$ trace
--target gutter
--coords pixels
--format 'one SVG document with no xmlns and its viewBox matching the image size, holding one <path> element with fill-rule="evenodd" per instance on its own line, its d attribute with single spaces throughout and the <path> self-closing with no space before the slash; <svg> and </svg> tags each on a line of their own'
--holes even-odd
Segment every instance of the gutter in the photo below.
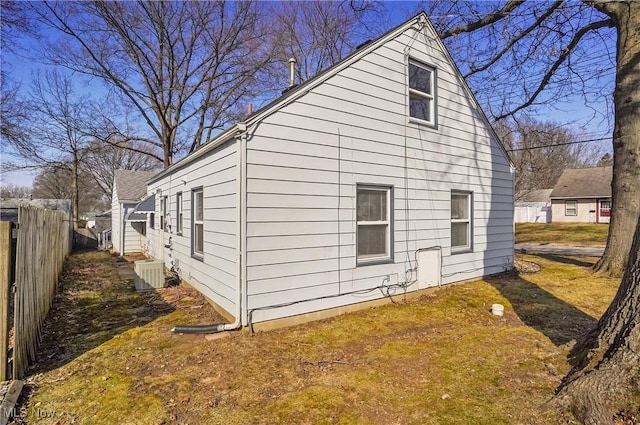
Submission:
<svg viewBox="0 0 640 425">
<path fill-rule="evenodd" d="M 242 302 L 245 292 L 246 248 L 244 241 L 246 217 L 245 213 L 246 203 L 246 185 L 245 181 L 246 173 L 246 147 L 248 136 L 246 123 L 237 123 L 236 128 L 239 133 L 235 135 L 237 146 L 237 162 L 236 193 L 238 194 L 236 206 L 236 264 L 237 292 L 235 321 L 229 324 L 225 323 L 202 325 L 177 325 L 171 330 L 173 333 L 196 334 L 209 334 L 240 329 L 242 326 L 243 303 Z"/>
</svg>

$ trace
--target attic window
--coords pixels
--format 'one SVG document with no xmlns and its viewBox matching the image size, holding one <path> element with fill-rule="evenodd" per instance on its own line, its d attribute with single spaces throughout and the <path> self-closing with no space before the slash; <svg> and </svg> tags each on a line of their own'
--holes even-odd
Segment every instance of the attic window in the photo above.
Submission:
<svg viewBox="0 0 640 425">
<path fill-rule="evenodd" d="M 435 69 L 419 62 L 410 59 L 408 66 L 409 68 L 409 116 L 417 121 L 431 125 L 435 125 L 436 108 L 435 95 Z"/>
</svg>

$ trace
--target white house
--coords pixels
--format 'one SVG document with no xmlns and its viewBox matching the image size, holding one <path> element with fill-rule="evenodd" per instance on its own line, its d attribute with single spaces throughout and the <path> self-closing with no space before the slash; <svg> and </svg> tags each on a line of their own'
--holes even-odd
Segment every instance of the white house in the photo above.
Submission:
<svg viewBox="0 0 640 425">
<path fill-rule="evenodd" d="M 514 251 L 513 220 L 513 165 L 424 12 L 367 44 L 313 79 L 287 90 L 280 98 L 249 116 L 191 154 L 149 180 L 148 193 L 155 196 L 157 217 L 162 217 L 162 229 L 148 230 L 150 254 L 176 269 L 184 280 L 208 297 L 237 326 L 254 324 L 271 327 L 334 315 L 373 300 L 504 271 L 512 266 Z"/>
<path fill-rule="evenodd" d="M 115 170 L 112 197 L 111 224 L 111 240 L 115 251 L 122 254 L 144 251 L 146 237 L 147 215 L 139 214 L 135 216 L 129 215 L 147 192 L 146 181 L 158 172 L 152 171 Z"/>
</svg>

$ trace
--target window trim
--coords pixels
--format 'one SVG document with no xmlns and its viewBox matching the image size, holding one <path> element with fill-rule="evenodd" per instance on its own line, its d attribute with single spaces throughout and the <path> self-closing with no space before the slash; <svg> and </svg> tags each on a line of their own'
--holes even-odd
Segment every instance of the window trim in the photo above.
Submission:
<svg viewBox="0 0 640 425">
<path fill-rule="evenodd" d="M 162 201 L 162 208 L 161 227 L 165 232 L 169 232 L 170 225 L 169 222 L 168 218 L 169 208 L 169 203 L 168 196 L 163 196 Z"/>
<path fill-rule="evenodd" d="M 393 210 L 393 200 L 394 198 L 393 193 L 394 187 L 390 185 L 359 183 L 356 186 L 356 212 L 355 216 L 356 232 L 355 254 L 356 262 L 356 266 L 360 266 L 387 263 L 394 263 L 394 234 L 393 225 L 394 221 Z M 386 192 L 387 199 L 386 206 L 386 221 L 358 221 L 357 216 L 357 202 L 359 190 L 374 190 Z M 382 225 L 382 223 L 386 223 L 386 255 L 372 256 L 364 258 L 360 258 L 358 251 L 359 229 L 360 225 Z"/>
<path fill-rule="evenodd" d="M 450 245 L 452 254 L 473 252 L 473 215 L 474 211 L 473 206 L 473 191 L 457 190 L 451 190 L 450 199 Z M 467 210 L 468 214 L 468 219 L 454 219 L 452 216 L 452 203 L 454 195 L 463 195 L 467 196 L 468 202 Z M 467 245 L 453 246 L 453 223 L 467 223 Z"/>
<path fill-rule="evenodd" d="M 204 260 L 204 194 L 203 187 L 201 186 L 192 189 L 191 192 L 191 244 L 190 242 L 191 250 L 191 254 L 192 258 L 202 261 Z M 195 243 L 196 225 L 201 223 L 202 227 L 202 242 L 203 248 L 202 252 L 196 251 Z M 198 193 L 202 193 L 202 208 L 203 218 L 201 222 L 196 220 L 196 196 Z"/>
<path fill-rule="evenodd" d="M 176 235 L 182 235 L 183 231 L 183 200 L 182 191 L 176 193 Z"/>
<path fill-rule="evenodd" d="M 435 66 L 429 65 L 410 56 L 407 63 L 407 79 L 406 83 L 407 87 L 407 114 L 410 122 L 429 126 L 437 129 L 438 118 L 437 109 L 437 69 Z M 430 82 L 432 95 L 417 89 L 411 88 L 410 83 L 410 77 L 409 66 L 413 65 L 429 71 L 430 73 Z M 431 112 L 431 120 L 423 120 L 423 119 L 411 116 L 411 95 L 430 100 Z"/>
<path fill-rule="evenodd" d="M 576 200 L 565 200 L 565 216 L 577 216 L 578 214 L 578 201 Z M 569 213 L 568 203 L 570 203 L 570 202 L 574 204 L 574 207 L 570 209 L 574 211 L 573 213 Z"/>
</svg>

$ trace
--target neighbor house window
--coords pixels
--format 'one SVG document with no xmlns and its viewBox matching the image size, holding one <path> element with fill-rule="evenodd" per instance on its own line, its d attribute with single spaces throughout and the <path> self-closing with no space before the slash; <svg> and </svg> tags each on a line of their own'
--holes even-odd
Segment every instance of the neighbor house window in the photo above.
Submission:
<svg viewBox="0 0 640 425">
<path fill-rule="evenodd" d="M 565 215 L 568 216 L 577 216 L 577 201 L 575 200 L 566 200 L 565 203 Z"/>
<path fill-rule="evenodd" d="M 149 218 L 149 227 L 152 229 L 156 228 L 155 227 L 155 215 L 154 213 L 150 213 Z"/>
<path fill-rule="evenodd" d="M 409 64 L 409 113 L 411 118 L 424 122 L 428 124 L 435 125 L 435 69 L 410 59 Z"/>
<path fill-rule="evenodd" d="M 168 196 L 164 196 L 163 198 L 163 202 L 162 203 L 163 209 L 162 213 L 163 215 L 162 219 L 164 223 L 164 229 L 165 231 L 169 231 L 170 227 L 170 223 L 168 219 L 168 215 L 169 205 Z"/>
<path fill-rule="evenodd" d="M 192 193 L 192 212 L 193 216 L 192 237 L 192 254 L 198 257 L 203 257 L 204 248 L 203 237 L 204 239 L 203 200 L 203 192 L 202 187 L 198 189 L 194 189 Z"/>
<path fill-rule="evenodd" d="M 182 197 L 182 192 L 178 192 L 176 195 L 176 233 L 178 234 L 182 234 L 182 218 L 183 214 Z"/>
<path fill-rule="evenodd" d="M 387 186 L 377 186 L 357 185 L 357 263 L 363 263 L 384 260 L 391 260 L 391 237 L 392 233 L 391 224 L 391 210 L 392 212 L 391 199 L 392 188 Z"/>
<path fill-rule="evenodd" d="M 471 217 L 472 213 L 471 204 L 472 194 L 469 192 L 459 192 L 453 191 L 451 194 L 451 246 L 452 250 L 471 250 Z"/>
</svg>

